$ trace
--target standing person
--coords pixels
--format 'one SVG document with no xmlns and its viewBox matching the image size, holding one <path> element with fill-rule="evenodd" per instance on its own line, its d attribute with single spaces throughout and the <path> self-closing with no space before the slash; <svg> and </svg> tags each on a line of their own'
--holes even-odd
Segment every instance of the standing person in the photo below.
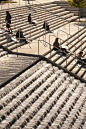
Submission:
<svg viewBox="0 0 86 129">
<path fill-rule="evenodd" d="M 32 23 L 32 21 L 31 14 L 29 14 L 28 18 L 28 22 Z"/>
<path fill-rule="evenodd" d="M 30 4 L 30 1 L 29 3 L 30 0 L 28 0 L 28 4 Z"/>
<path fill-rule="evenodd" d="M 50 29 L 49 30 L 49 26 L 47 22 L 48 21 L 44 21 L 43 28 L 49 31 Z"/>
<path fill-rule="evenodd" d="M 19 29 L 16 34 L 16 38 L 20 40 L 21 41 L 25 41 L 26 44 L 27 42 L 24 36 L 23 37 L 23 33 L 21 29 Z"/>
<path fill-rule="evenodd" d="M 10 26 L 11 22 L 11 16 L 9 12 L 10 11 L 6 11 L 6 16 L 5 20 L 7 23 L 6 22 L 6 26 L 10 32 L 10 29 L 12 34 L 12 30 Z"/>
<path fill-rule="evenodd" d="M 30 13 L 28 17 L 28 22 L 34 24 L 36 24 L 36 21 L 34 19 L 32 22 L 32 18 Z"/>
</svg>

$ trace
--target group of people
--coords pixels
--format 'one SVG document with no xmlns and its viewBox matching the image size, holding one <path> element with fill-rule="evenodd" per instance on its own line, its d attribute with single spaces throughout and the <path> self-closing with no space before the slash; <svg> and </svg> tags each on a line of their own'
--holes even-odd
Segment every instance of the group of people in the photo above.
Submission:
<svg viewBox="0 0 86 129">
<path fill-rule="evenodd" d="M 52 48 L 55 50 L 61 50 L 64 56 L 65 55 L 67 54 L 70 53 L 68 49 L 65 48 L 67 47 L 64 47 L 60 46 L 59 41 L 58 43 L 58 38 L 56 38 L 54 43 L 53 44 L 54 47 Z M 80 62 L 85 63 L 86 63 L 86 59 L 83 55 L 83 51 L 80 51 L 77 57 L 78 61 L 78 63 L 82 63 Z"/>
<path fill-rule="evenodd" d="M 63 52 L 63 55 L 65 55 L 69 53 L 69 51 L 65 48 L 67 47 L 64 47 L 60 46 L 59 41 L 58 43 L 58 38 L 56 38 L 54 43 L 53 44 L 54 48 L 52 49 L 56 50 L 60 50 L 59 49 Z M 11 18 L 12 18 L 9 12 L 10 11 L 6 11 L 6 18 L 5 19 L 6 23 L 6 27 L 7 27 L 9 32 L 11 33 L 12 33 L 12 31 L 11 27 L 10 26 L 11 22 Z M 26 43 L 28 42 L 26 40 L 21 29 L 19 29 L 16 34 L 16 38 L 20 40 L 20 42 L 23 41 Z M 79 62 L 82 61 L 80 62 L 85 62 L 86 64 L 86 59 L 84 58 L 83 57 L 83 52 L 81 51 L 77 57 L 78 61 L 79 59 L 78 63 Z M 47 21 L 44 21 L 43 26 L 43 27 L 46 31 L 50 31 L 49 25 L 48 25 Z M 31 15 L 30 13 L 28 17 L 28 22 L 34 24 L 35 24 L 32 20 Z M 10 31 L 11 31 L 11 32 L 10 32 Z"/>
<path fill-rule="evenodd" d="M 48 25 L 47 21 L 44 21 L 43 26 L 43 27 L 46 31 L 50 31 L 49 25 Z M 34 24 L 35 24 L 32 20 L 31 15 L 30 13 L 28 17 L 28 22 Z"/>
<path fill-rule="evenodd" d="M 12 35 L 12 30 L 10 26 L 11 22 L 11 18 L 12 18 L 9 12 L 10 11 L 6 11 L 6 19 L 5 17 L 6 25 L 7 30 L 8 28 L 8 33 L 9 31 Z M 20 42 L 23 41 L 26 43 L 28 42 L 26 40 L 21 29 L 19 29 L 16 34 L 16 38 L 20 40 Z"/>
<path fill-rule="evenodd" d="M 12 18 L 9 12 L 10 11 L 6 11 L 6 19 L 5 17 L 6 25 L 7 30 L 8 28 L 8 33 L 9 31 L 12 35 L 12 30 L 10 26 L 11 24 L 11 18 Z M 16 34 L 16 38 L 20 40 L 21 41 L 25 41 L 26 44 L 27 42 L 25 38 L 21 29 L 19 29 Z M 47 31 L 51 30 L 49 28 L 49 26 L 47 22 L 48 21 L 44 21 L 43 26 L 43 28 L 47 30 Z M 36 23 L 32 21 L 31 14 L 29 14 L 28 17 L 28 22 L 32 24 L 34 24 Z"/>
</svg>

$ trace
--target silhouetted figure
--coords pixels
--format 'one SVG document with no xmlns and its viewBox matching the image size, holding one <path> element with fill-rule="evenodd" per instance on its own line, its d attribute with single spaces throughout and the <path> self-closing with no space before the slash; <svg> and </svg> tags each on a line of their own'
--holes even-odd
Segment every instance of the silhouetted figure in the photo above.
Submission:
<svg viewBox="0 0 86 129">
<path fill-rule="evenodd" d="M 6 11 L 6 16 L 5 21 L 6 19 L 7 23 L 11 24 L 11 16 L 9 12 L 10 11 Z"/>
<path fill-rule="evenodd" d="M 6 26 L 10 32 L 10 29 L 12 34 L 12 30 L 10 26 L 11 22 L 11 16 L 9 12 L 10 11 L 6 11 L 6 19 L 5 17 L 6 25 Z"/>
<path fill-rule="evenodd" d="M 28 18 L 28 22 L 34 24 L 36 24 L 36 21 L 34 19 L 32 22 L 31 14 L 29 14 Z"/>
<path fill-rule="evenodd" d="M 54 43 L 53 44 L 54 48 L 52 49 L 57 50 L 61 49 L 64 55 L 68 54 L 69 53 L 67 49 L 65 47 L 67 46 L 60 46 L 59 41 L 58 43 L 58 38 L 56 38 Z"/>
<path fill-rule="evenodd" d="M 48 21 L 44 21 L 43 28 L 47 30 L 48 32 L 50 30 L 49 27 L 48 23 L 46 22 Z"/>
<path fill-rule="evenodd" d="M 86 58 L 83 57 L 83 53 L 84 52 L 80 51 L 78 57 L 77 55 L 78 63 L 84 62 L 85 64 L 86 62 Z"/>
<path fill-rule="evenodd" d="M 32 23 L 32 21 L 31 14 L 29 14 L 28 18 L 28 22 Z"/>
<path fill-rule="evenodd" d="M 28 4 L 30 4 L 29 0 L 28 0 Z"/>
<path fill-rule="evenodd" d="M 16 38 L 20 40 L 21 41 L 25 41 L 26 44 L 27 42 L 24 36 L 23 35 L 23 31 L 22 33 L 21 29 L 19 29 L 16 34 Z"/>
</svg>

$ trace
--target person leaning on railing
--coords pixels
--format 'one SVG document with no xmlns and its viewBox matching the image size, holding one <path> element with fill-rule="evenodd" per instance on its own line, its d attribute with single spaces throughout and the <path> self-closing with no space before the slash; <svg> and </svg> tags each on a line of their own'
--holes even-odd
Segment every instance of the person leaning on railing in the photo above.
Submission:
<svg viewBox="0 0 86 129">
<path fill-rule="evenodd" d="M 82 63 L 80 62 L 86 63 L 86 59 L 83 55 L 83 53 L 84 52 L 80 51 L 77 57 L 78 61 L 78 63 Z"/>
<path fill-rule="evenodd" d="M 23 37 L 23 33 L 21 29 L 19 29 L 16 34 L 16 38 L 21 41 L 25 41 L 26 44 L 27 42 L 24 36 Z"/>
<path fill-rule="evenodd" d="M 57 50 L 62 50 L 63 54 L 65 55 L 69 53 L 69 52 L 66 48 L 66 46 L 60 46 L 59 41 L 58 43 L 58 38 L 56 38 L 53 44 L 54 48 L 52 49 Z"/>
</svg>

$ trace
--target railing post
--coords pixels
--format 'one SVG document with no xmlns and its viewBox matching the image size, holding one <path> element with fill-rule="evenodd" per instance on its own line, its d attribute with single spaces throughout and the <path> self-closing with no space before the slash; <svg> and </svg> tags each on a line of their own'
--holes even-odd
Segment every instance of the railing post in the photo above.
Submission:
<svg viewBox="0 0 86 129">
<path fill-rule="evenodd" d="M 25 1 L 25 7 L 27 5 L 27 1 Z"/>
<path fill-rule="evenodd" d="M 17 56 L 18 58 L 18 53 L 17 42 L 16 43 L 16 48 Z"/>
<path fill-rule="evenodd" d="M 67 39 L 69 37 L 67 33 Z"/>
<path fill-rule="evenodd" d="M 70 20 L 69 22 L 69 35 L 70 33 Z"/>
<path fill-rule="evenodd" d="M 30 26 L 30 40 L 31 38 L 31 24 Z"/>
<path fill-rule="evenodd" d="M 8 32 L 7 34 L 7 49 L 8 47 Z"/>
<path fill-rule="evenodd" d="M 20 6 L 20 0 L 19 1 L 19 8 Z"/>
<path fill-rule="evenodd" d="M 50 34 L 49 36 L 49 45 L 50 43 Z"/>
<path fill-rule="evenodd" d="M 57 32 L 57 38 L 58 36 L 58 30 Z"/>
<path fill-rule="evenodd" d="M 20 28 L 19 30 L 19 44 L 20 42 Z"/>
<path fill-rule="evenodd" d="M 50 39 L 50 34 L 49 37 L 49 43 L 50 55 L 51 57 L 51 50 Z"/>
<path fill-rule="evenodd" d="M 81 41 L 81 52 L 82 50 L 82 39 Z"/>
<path fill-rule="evenodd" d="M 61 43 L 61 38 L 60 40 L 60 45 Z"/>
<path fill-rule="evenodd" d="M 46 43 L 46 22 L 45 24 L 45 45 Z"/>
<path fill-rule="evenodd" d="M 78 42 L 79 40 L 79 20 L 78 22 Z"/>
<path fill-rule="evenodd" d="M 67 67 L 67 53 L 66 55 L 66 69 Z"/>
<path fill-rule="evenodd" d="M 51 55 L 51 44 L 49 44 L 50 48 L 50 57 Z"/>
<path fill-rule="evenodd" d="M 39 39 L 38 41 L 38 56 L 39 54 Z"/>
<path fill-rule="evenodd" d="M 0 29 L 2 25 L 1 16 L 1 10 L 0 12 Z"/>
<path fill-rule="evenodd" d="M 44 44 L 44 30 L 43 32 L 43 46 Z"/>
<path fill-rule="evenodd" d="M 1 2 L 1 11 L 2 9 L 2 0 Z"/>
<path fill-rule="evenodd" d="M 31 33 L 31 25 L 29 23 L 30 28 L 30 32 L 29 43 L 30 45 Z"/>
</svg>

